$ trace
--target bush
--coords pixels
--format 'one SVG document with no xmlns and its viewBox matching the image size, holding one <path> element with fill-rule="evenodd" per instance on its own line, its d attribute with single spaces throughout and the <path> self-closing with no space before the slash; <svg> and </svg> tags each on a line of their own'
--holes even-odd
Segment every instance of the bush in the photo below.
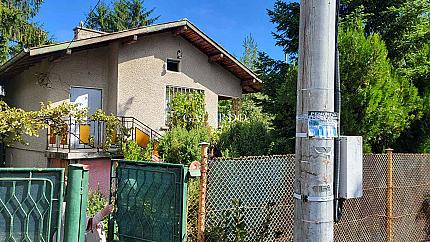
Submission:
<svg viewBox="0 0 430 242">
<path fill-rule="evenodd" d="M 143 161 L 151 161 L 152 159 L 152 143 L 149 143 L 146 148 L 142 148 L 134 141 L 130 140 L 125 143 L 124 143 L 122 151 L 124 156 L 124 159 L 128 160 Z"/>
<path fill-rule="evenodd" d="M 205 99 L 204 94 L 196 91 L 192 92 L 186 93 L 177 92 L 174 97 L 169 104 L 170 112 L 170 127 L 178 127 L 185 128 L 188 130 L 194 129 L 205 125 L 207 118 L 207 114 L 205 110 Z"/>
<path fill-rule="evenodd" d="M 104 208 L 108 203 L 108 199 L 103 196 L 104 195 L 99 192 L 101 191 L 90 191 L 88 194 L 87 203 L 88 201 L 87 208 L 87 215 L 88 217 L 92 217 Z M 104 229 L 107 230 L 108 226 L 108 217 L 107 217 L 102 221 Z"/>
<path fill-rule="evenodd" d="M 188 131 L 186 128 L 176 127 L 166 132 L 160 140 L 159 149 L 160 155 L 165 162 L 172 163 L 176 163 L 180 164 L 189 165 L 193 161 L 200 160 L 201 156 L 200 151 L 201 149 L 199 143 L 203 142 L 207 142 L 209 139 L 209 130 L 206 128 L 195 128 Z"/>
<path fill-rule="evenodd" d="M 255 119 L 249 119 L 251 120 L 235 122 L 231 124 L 227 124 L 222 127 L 218 134 L 217 143 L 218 143 L 218 147 L 222 152 L 224 156 L 231 156 L 235 157 L 242 156 L 252 156 L 265 155 L 269 154 L 271 145 L 271 138 L 268 123 Z"/>
</svg>

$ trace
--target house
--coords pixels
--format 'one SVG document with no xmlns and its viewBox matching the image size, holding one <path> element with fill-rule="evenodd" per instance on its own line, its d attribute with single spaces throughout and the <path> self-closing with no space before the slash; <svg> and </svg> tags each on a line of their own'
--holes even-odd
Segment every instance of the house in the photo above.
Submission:
<svg viewBox="0 0 430 242">
<path fill-rule="evenodd" d="M 31 110 L 39 109 L 40 102 L 62 102 L 66 100 L 88 107 L 91 114 L 98 108 L 117 115 L 125 125 L 132 128 L 132 137 L 144 145 L 151 139 L 160 135 L 166 128 L 168 103 L 176 92 L 198 91 L 204 93 L 209 125 L 217 127 L 218 100 L 241 97 L 242 93 L 258 92 L 261 88 L 261 82 L 254 73 L 247 68 L 218 44 L 193 25 L 190 21 L 184 19 L 177 21 L 112 33 L 106 33 L 85 28 L 81 26 L 74 29 L 75 37 L 70 41 L 26 49 L 0 67 L 0 85 L 5 87 L 6 99 L 9 105 Z M 59 138 L 45 131 L 37 138 L 29 138 L 29 146 L 17 145 L 13 148 L 8 148 L 6 154 L 6 163 L 18 167 L 36 167 L 57 166 L 66 162 L 79 162 L 94 165 L 103 165 L 110 156 L 88 144 L 88 132 L 95 139 L 95 143 L 103 141 L 103 124 L 98 122 L 81 125 L 73 123 L 73 118 L 69 118 L 69 136 Z"/>
</svg>

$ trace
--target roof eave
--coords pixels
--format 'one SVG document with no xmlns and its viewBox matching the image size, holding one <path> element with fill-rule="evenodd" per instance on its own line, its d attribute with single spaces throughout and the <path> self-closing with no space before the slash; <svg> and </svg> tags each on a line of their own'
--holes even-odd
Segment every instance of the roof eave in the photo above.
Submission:
<svg viewBox="0 0 430 242">
<path fill-rule="evenodd" d="M 0 75 L 5 72 L 14 64 L 26 56 L 29 55 L 29 50 L 26 48 L 24 48 L 20 53 L 16 55 L 12 58 L 2 65 L 0 67 Z"/>
<path fill-rule="evenodd" d="M 246 66 L 241 62 L 238 60 L 226 50 L 221 46 L 213 40 L 203 32 L 201 31 L 189 21 L 187 20 L 183 20 L 185 21 L 187 26 L 189 27 L 194 31 L 198 33 L 207 41 L 211 44 L 215 46 L 219 49 L 221 53 L 225 55 L 232 60 L 249 74 L 255 81 L 261 83 L 262 85 L 262 81 Z"/>
</svg>

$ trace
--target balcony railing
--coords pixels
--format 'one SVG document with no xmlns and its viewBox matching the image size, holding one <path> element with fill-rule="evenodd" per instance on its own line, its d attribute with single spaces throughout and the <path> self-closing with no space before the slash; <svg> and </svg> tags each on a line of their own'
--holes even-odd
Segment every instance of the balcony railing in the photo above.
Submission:
<svg viewBox="0 0 430 242">
<path fill-rule="evenodd" d="M 56 134 L 52 129 L 48 129 L 47 135 L 48 143 L 47 149 L 51 151 L 62 152 L 81 152 L 90 151 L 98 152 L 105 151 L 121 155 L 122 149 L 122 145 L 129 140 L 133 140 L 140 146 L 144 148 L 152 142 L 154 155 L 158 157 L 158 140 L 162 135 L 133 117 L 118 117 L 119 125 L 114 133 L 108 134 L 106 132 L 106 124 L 104 121 L 88 120 L 80 122 L 73 118 L 69 118 L 65 123 L 67 132 L 63 135 Z M 106 147 L 106 143 L 107 138 L 111 139 L 109 147 Z"/>
</svg>

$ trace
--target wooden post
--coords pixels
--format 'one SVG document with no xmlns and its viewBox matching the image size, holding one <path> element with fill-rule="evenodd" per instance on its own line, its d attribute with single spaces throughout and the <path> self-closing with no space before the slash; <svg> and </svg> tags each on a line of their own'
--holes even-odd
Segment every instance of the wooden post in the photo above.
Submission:
<svg viewBox="0 0 430 242">
<path fill-rule="evenodd" d="M 201 144 L 200 142 L 201 148 L 201 164 L 200 191 L 199 200 L 198 221 L 197 228 L 198 232 L 197 236 L 198 240 L 198 242 L 204 242 L 205 236 L 204 237 L 205 228 L 206 206 L 205 208 L 206 203 L 207 185 L 207 181 L 208 159 L 208 149 L 209 143 L 203 142 Z"/>
<path fill-rule="evenodd" d="M 388 156 L 387 159 L 387 179 L 386 184 L 387 188 L 386 193 L 386 220 L 387 218 L 386 227 L 386 241 L 389 242 L 393 242 L 393 149 L 386 149 L 386 152 Z"/>
</svg>

